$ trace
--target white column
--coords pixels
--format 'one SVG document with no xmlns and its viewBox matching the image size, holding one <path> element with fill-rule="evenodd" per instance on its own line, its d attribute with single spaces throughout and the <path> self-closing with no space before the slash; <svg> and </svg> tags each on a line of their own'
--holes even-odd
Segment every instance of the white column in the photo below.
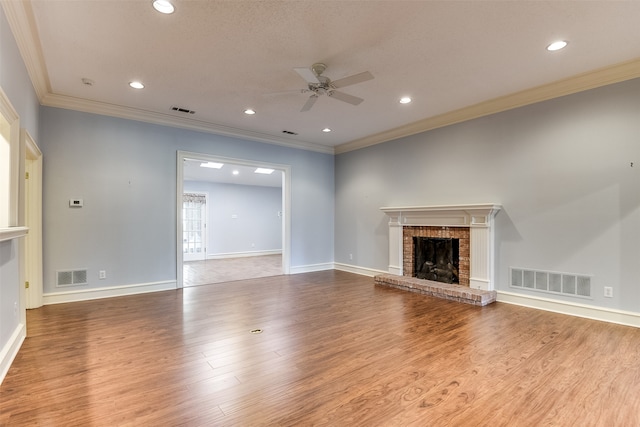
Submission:
<svg viewBox="0 0 640 427">
<path fill-rule="evenodd" d="M 493 214 L 489 213 L 488 215 L 472 216 L 470 227 L 470 287 L 475 289 L 490 290 L 494 290 L 493 267 L 493 231 L 491 225 L 493 221 Z"/>
<path fill-rule="evenodd" d="M 388 270 L 390 274 L 403 275 L 403 233 L 400 214 L 390 216 L 389 227 L 389 263 Z"/>
</svg>

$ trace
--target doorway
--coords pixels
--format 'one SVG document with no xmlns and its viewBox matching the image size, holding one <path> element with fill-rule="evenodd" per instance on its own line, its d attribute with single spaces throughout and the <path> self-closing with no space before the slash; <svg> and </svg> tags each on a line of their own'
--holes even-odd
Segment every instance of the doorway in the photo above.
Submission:
<svg viewBox="0 0 640 427">
<path fill-rule="evenodd" d="M 215 273 L 213 280 L 217 282 L 282 274 L 289 274 L 290 256 L 290 166 L 243 159 L 229 158 L 197 153 L 179 151 L 177 158 L 177 231 L 178 239 L 177 262 L 177 288 L 194 285 L 193 275 Z M 183 193 L 208 193 L 204 216 L 208 221 L 202 238 L 205 242 L 203 251 L 204 259 L 193 263 L 191 255 L 184 252 L 185 217 L 188 213 L 183 208 Z M 271 205 L 266 224 L 246 224 L 253 217 L 255 223 L 263 219 L 257 212 L 264 207 L 262 203 L 243 211 L 237 211 L 233 201 L 246 191 L 253 192 L 252 200 L 262 193 L 277 194 L 277 206 Z M 246 233 L 251 226 L 277 233 L 279 246 L 276 250 L 260 240 L 259 234 L 254 239 L 241 234 L 232 235 L 235 226 L 238 233 Z M 203 279 L 195 284 L 206 284 L 208 279 Z M 207 188 L 215 188 L 210 191 L 203 191 Z"/>
</svg>

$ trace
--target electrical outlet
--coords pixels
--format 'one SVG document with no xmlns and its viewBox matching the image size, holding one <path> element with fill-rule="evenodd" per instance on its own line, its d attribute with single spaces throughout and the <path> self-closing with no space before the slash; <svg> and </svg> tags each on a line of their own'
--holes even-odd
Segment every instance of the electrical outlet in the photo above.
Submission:
<svg viewBox="0 0 640 427">
<path fill-rule="evenodd" d="M 613 296 L 613 288 L 611 287 L 604 287 L 604 297 L 612 298 Z"/>
<path fill-rule="evenodd" d="M 99 279 L 106 279 L 106 271 L 104 270 L 100 270 L 99 273 Z"/>
<path fill-rule="evenodd" d="M 353 254 L 349 254 L 349 260 L 353 260 Z"/>
</svg>

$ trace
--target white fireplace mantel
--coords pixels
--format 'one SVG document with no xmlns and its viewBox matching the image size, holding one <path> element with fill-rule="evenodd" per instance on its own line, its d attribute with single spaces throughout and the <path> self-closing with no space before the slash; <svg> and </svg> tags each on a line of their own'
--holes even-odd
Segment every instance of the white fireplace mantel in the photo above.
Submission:
<svg viewBox="0 0 640 427">
<path fill-rule="evenodd" d="M 501 208 L 500 204 L 484 204 L 435 206 L 385 207 L 380 208 L 389 218 L 389 273 L 403 276 L 403 226 L 410 226 L 470 227 L 470 287 L 476 289 L 493 290 L 495 282 L 494 277 L 494 217 Z"/>
</svg>

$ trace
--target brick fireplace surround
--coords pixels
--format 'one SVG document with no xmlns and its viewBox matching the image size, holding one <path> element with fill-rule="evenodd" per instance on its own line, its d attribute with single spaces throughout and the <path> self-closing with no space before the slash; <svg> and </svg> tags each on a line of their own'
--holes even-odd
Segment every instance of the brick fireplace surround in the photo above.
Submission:
<svg viewBox="0 0 640 427">
<path fill-rule="evenodd" d="M 493 219 L 502 206 L 495 204 L 406 207 L 389 207 L 381 208 L 389 217 L 389 274 L 374 276 L 376 285 L 389 286 L 451 300 L 483 306 L 495 301 L 494 278 L 493 264 L 495 259 L 493 237 Z M 413 236 L 452 238 L 460 239 L 460 284 L 448 284 L 420 279 L 413 277 Z"/>
</svg>

